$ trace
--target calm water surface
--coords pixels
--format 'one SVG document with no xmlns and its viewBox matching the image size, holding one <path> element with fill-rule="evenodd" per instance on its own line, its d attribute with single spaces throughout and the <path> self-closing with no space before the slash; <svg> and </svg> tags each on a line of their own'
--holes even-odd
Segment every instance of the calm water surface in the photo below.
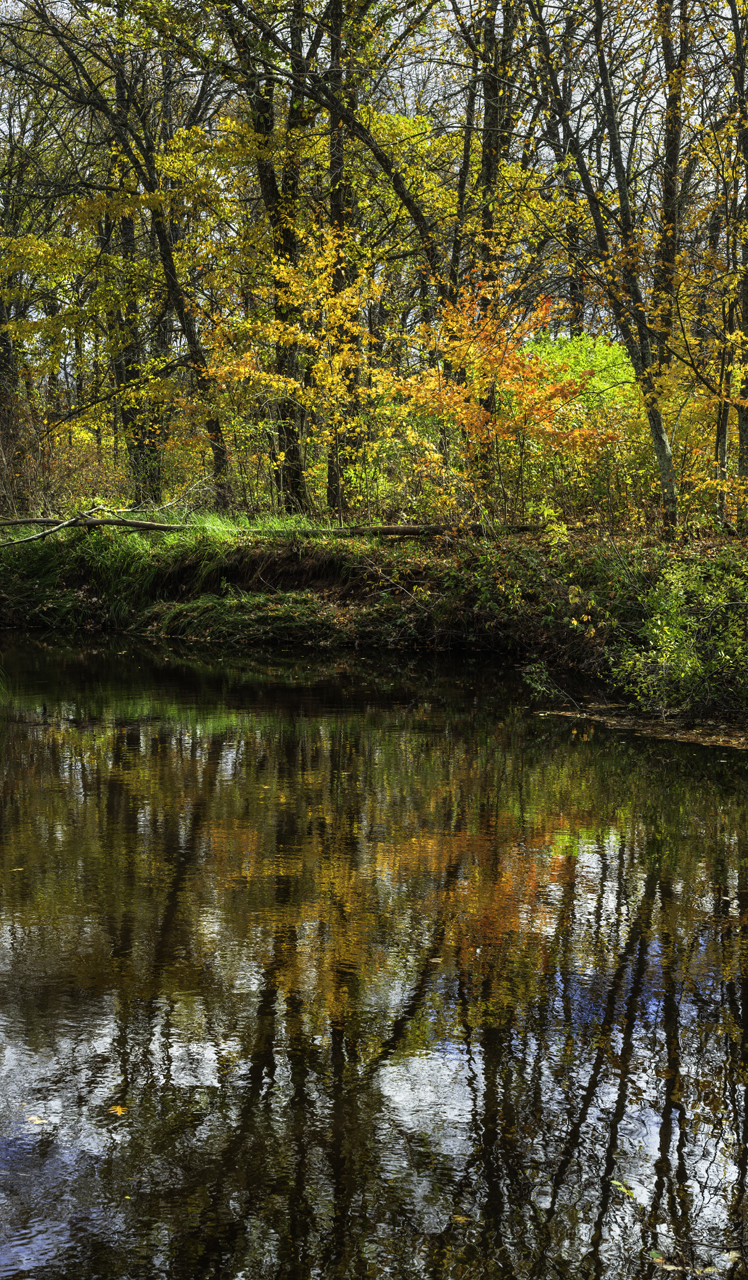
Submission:
<svg viewBox="0 0 748 1280">
<path fill-rule="evenodd" d="M 481 669 L 373 669 L 357 658 L 335 670 L 267 661 L 235 671 L 129 654 L 45 650 L 26 644 L 4 650 L 8 700 L 0 720 L 0 1277 L 66 1278 L 463 1277 L 647 1277 L 664 1273 L 748 1276 L 748 760 L 745 755 L 596 732 L 561 718 L 534 716 Z"/>
</svg>

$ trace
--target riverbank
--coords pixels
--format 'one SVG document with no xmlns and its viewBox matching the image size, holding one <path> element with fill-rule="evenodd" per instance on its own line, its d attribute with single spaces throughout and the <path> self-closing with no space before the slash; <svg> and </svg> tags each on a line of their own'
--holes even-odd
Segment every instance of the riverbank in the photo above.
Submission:
<svg viewBox="0 0 748 1280">
<path fill-rule="evenodd" d="M 172 533 L 78 529 L 0 551 L 0 622 L 3 626 L 40 628 L 64 637 L 109 633 L 204 646 L 235 654 L 261 644 L 294 648 L 473 650 L 522 668 L 527 686 L 537 695 L 575 702 L 595 688 L 650 713 L 742 715 L 748 708 L 748 560 L 745 542 L 733 538 L 667 546 L 654 539 L 621 539 L 590 532 L 555 542 L 536 533 L 508 534 L 496 540 L 450 536 L 400 540 L 363 536 L 342 538 L 333 531 L 252 530 L 235 522 L 204 521 Z"/>
</svg>

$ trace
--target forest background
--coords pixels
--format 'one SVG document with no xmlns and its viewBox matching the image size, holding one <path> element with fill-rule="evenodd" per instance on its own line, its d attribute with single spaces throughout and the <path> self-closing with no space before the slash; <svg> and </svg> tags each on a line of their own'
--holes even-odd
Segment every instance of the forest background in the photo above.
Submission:
<svg viewBox="0 0 748 1280">
<path fill-rule="evenodd" d="M 236 0 L 141 0 L 115 5 L 22 0 L 4 5 L 0 26 L 2 206 L 0 210 L 0 499 L 7 515 L 58 513 L 77 504 L 158 503 L 200 491 L 202 503 L 228 511 L 312 513 L 338 520 L 602 521 L 611 529 L 666 523 L 741 525 L 748 468 L 748 12 L 742 0 L 575 4 L 524 0 L 333 0 L 252 6 Z"/>
</svg>

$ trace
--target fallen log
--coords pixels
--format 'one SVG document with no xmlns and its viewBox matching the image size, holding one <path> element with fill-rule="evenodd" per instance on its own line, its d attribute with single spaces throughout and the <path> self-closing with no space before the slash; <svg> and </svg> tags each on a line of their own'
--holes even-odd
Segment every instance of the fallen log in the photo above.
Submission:
<svg viewBox="0 0 748 1280">
<path fill-rule="evenodd" d="M 331 536 L 336 537 L 375 536 L 402 538 L 451 536 L 456 537 L 468 535 L 476 537 L 490 538 L 509 533 L 538 532 L 545 526 L 538 524 L 505 525 L 490 529 L 479 523 L 464 524 L 444 524 L 355 525 L 270 531 L 261 529 L 237 528 L 237 535 L 248 535 L 271 540 L 305 537 Z M 26 518 L 0 521 L 0 528 L 15 526 L 45 526 L 38 532 L 22 538 L 12 538 L 0 543 L 0 549 L 40 540 L 66 529 L 84 529 L 88 531 L 103 527 L 116 527 L 136 531 L 177 532 L 192 530 L 199 531 L 199 526 L 192 524 L 173 524 L 141 520 L 130 520 L 123 517 L 93 517 L 83 514 L 59 522 L 49 518 Z"/>
</svg>

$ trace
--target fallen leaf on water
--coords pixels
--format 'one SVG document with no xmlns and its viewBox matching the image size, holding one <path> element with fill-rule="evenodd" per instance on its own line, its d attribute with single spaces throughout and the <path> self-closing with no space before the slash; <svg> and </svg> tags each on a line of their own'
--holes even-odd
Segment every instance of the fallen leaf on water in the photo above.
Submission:
<svg viewBox="0 0 748 1280">
<path fill-rule="evenodd" d="M 26 1119 L 28 1123 L 39 1124 L 45 1123 L 44 1119 L 37 1116 L 28 1116 Z"/>
<path fill-rule="evenodd" d="M 127 1108 L 119 1105 L 108 1108 L 109 1112 L 114 1113 L 118 1115 L 122 1115 L 126 1112 Z"/>
<path fill-rule="evenodd" d="M 622 1182 L 615 1180 L 611 1180 L 611 1185 L 615 1186 L 625 1194 L 633 1199 L 635 1196 L 633 1191 Z M 652 1254 L 653 1259 L 656 1261 L 660 1260 L 660 1255 Z"/>
</svg>

